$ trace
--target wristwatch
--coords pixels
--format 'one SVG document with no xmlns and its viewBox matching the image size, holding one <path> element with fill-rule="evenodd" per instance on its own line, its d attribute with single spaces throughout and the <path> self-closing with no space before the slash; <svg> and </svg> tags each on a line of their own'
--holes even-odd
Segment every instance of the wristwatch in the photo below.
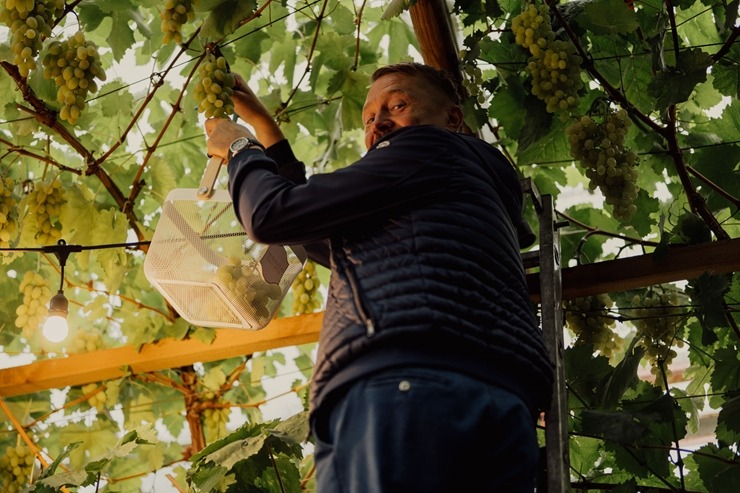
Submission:
<svg viewBox="0 0 740 493">
<path fill-rule="evenodd" d="M 258 148 L 265 152 L 265 147 L 258 141 L 254 139 L 246 137 L 239 137 L 232 142 L 229 147 L 227 155 L 227 160 L 230 161 L 236 154 L 245 149 Z"/>
</svg>

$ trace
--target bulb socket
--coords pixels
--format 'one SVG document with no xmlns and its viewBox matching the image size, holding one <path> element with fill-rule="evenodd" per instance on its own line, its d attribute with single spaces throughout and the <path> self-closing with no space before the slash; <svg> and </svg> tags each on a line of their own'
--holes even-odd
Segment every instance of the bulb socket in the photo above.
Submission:
<svg viewBox="0 0 740 493">
<path fill-rule="evenodd" d="M 50 316 L 54 315 L 66 317 L 68 315 L 68 311 L 69 303 L 62 290 L 60 290 L 51 298 L 49 306 L 49 314 Z"/>
</svg>

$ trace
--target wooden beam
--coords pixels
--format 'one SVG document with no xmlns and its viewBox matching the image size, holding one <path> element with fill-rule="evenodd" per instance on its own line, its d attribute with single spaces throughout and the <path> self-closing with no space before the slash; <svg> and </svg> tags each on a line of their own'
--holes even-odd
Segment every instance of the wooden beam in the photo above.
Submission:
<svg viewBox="0 0 740 493">
<path fill-rule="evenodd" d="M 410 16 L 421 54 L 425 64 L 444 70 L 455 76 L 460 83 L 459 60 L 456 39 L 452 29 L 451 19 L 444 0 L 417 0 L 409 9 Z"/>
<path fill-rule="evenodd" d="M 740 270 L 740 238 L 686 246 L 672 246 L 664 252 L 624 258 L 562 269 L 562 299 L 572 299 L 595 294 L 616 292 L 683 280 L 689 280 L 700 276 L 706 272 L 721 274 Z M 534 302 L 539 302 L 539 278 L 535 273 L 527 276 L 530 296 Z"/>
<path fill-rule="evenodd" d="M 146 345 L 139 351 L 129 346 L 40 361 L 26 365 L 0 370 L 0 396 L 8 397 L 56 388 L 79 385 L 123 377 L 128 373 L 145 373 L 184 366 L 199 362 L 210 362 L 272 349 L 318 341 L 323 312 L 301 316 L 275 319 L 264 329 L 257 331 L 230 329 L 218 330 L 215 342 L 209 345 L 196 340 L 165 340 Z M 603 293 L 616 292 L 659 284 L 694 278 L 705 272 L 724 273 L 740 270 L 740 238 L 684 247 L 672 247 L 662 255 L 650 254 L 562 269 L 562 290 L 564 299 Z M 527 277 L 531 299 L 539 303 L 539 288 L 538 273 L 529 273 Z"/>
<path fill-rule="evenodd" d="M 256 331 L 233 329 L 219 329 L 213 345 L 196 340 L 178 340 L 168 339 L 145 345 L 138 352 L 133 346 L 127 346 L 74 355 L 65 358 L 49 359 L 22 366 L 0 370 L 0 396 L 5 397 L 119 378 L 129 373 L 144 373 L 190 365 L 196 362 L 211 362 L 276 348 L 303 344 L 317 340 L 323 313 L 275 319 L 264 329 Z"/>
</svg>

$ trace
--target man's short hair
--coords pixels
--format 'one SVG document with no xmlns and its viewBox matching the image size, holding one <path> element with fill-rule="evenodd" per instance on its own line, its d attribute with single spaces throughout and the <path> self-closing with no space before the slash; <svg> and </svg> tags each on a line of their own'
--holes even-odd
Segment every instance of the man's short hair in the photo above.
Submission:
<svg viewBox="0 0 740 493">
<path fill-rule="evenodd" d="M 414 76 L 420 75 L 447 96 L 456 105 L 461 105 L 461 98 L 456 86 L 448 72 L 423 64 L 415 62 L 402 62 L 377 68 L 372 75 L 372 82 L 386 75 L 394 73 L 400 73 Z"/>
</svg>

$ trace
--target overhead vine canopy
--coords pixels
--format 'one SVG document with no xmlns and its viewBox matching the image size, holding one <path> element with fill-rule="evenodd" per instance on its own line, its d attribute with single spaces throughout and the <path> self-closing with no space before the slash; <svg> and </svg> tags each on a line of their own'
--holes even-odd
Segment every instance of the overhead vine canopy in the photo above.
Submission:
<svg viewBox="0 0 740 493">
<path fill-rule="evenodd" d="M 0 348 L 3 367 L 123 346 L 143 347 L 161 340 L 196 338 L 210 343 L 219 331 L 186 323 L 144 276 L 143 264 L 165 200 L 171 189 L 199 187 L 207 159 L 202 120 L 213 112 L 231 118 L 228 96 L 234 73 L 242 76 L 265 102 L 311 173 L 328 172 L 349 165 L 363 154 L 361 110 L 372 70 L 385 63 L 421 58 L 423 52 L 409 16 L 426 0 L 352 1 L 126 0 L 122 1 L 0 0 L 0 90 L 0 262 Z M 563 266 L 575 266 L 646 253 L 661 255 L 698 243 L 737 244 L 740 147 L 740 53 L 737 0 L 602 0 L 558 2 L 491 0 L 447 2 L 457 46 L 452 74 L 461 83 L 467 128 L 502 149 L 523 178 L 529 178 L 540 193 L 552 195 L 566 227 L 561 230 Z M 306 446 L 305 393 L 314 347 L 310 344 L 213 362 L 3 398 L 0 437 L 0 482 L 4 491 L 17 492 L 33 478 L 31 490 L 144 491 L 162 483 L 178 491 L 314 491 L 311 446 Z M 740 485 L 740 377 L 737 274 L 727 271 L 626 292 L 603 293 L 564 302 L 569 341 L 564 365 L 569 389 L 571 482 L 578 490 L 728 492 Z M 61 283 L 69 301 L 70 336 L 59 344 L 44 339 L 40 328 L 63 271 L 53 248 L 60 241 L 81 247 L 67 258 Z M 284 301 L 278 318 L 321 311 L 327 272 L 308 263 Z M 712 436 L 696 450 L 683 445 L 705 414 L 718 413 Z M 299 409 L 273 420 L 262 413 L 276 392 L 292 395 Z M 276 391 L 265 384 L 279 375 L 290 382 Z M 538 221 L 531 203 L 525 213 L 532 226 Z"/>
</svg>

